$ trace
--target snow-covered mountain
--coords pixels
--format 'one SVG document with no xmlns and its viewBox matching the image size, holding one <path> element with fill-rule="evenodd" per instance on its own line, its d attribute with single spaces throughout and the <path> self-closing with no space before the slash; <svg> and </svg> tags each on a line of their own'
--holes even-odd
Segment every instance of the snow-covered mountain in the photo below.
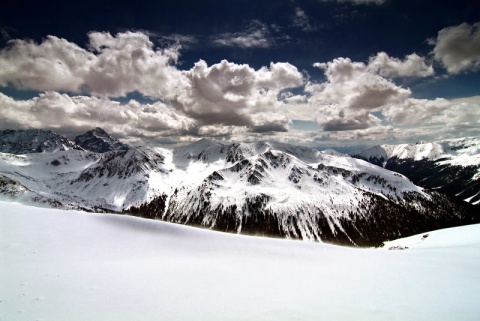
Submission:
<svg viewBox="0 0 480 321">
<path fill-rule="evenodd" d="M 120 150 L 125 151 L 129 149 L 128 145 L 123 143 L 116 139 L 111 136 L 101 128 L 96 128 L 93 130 L 89 131 L 82 135 L 77 136 L 74 140 L 76 144 L 80 146 L 86 150 L 98 153 L 103 153 L 111 151 Z"/>
<path fill-rule="evenodd" d="M 420 188 L 401 175 L 349 156 L 322 152 L 310 148 L 272 142 L 241 143 L 226 145 L 203 139 L 192 144 L 172 150 L 159 148 L 132 148 L 101 153 L 75 150 L 19 155 L 0 153 L 0 188 L 3 196 L 27 202 L 66 208 L 81 208 L 94 211 L 128 212 L 135 215 L 230 232 L 264 235 L 358 245 L 379 245 L 384 241 L 436 228 L 472 223 L 480 220 L 466 204 L 457 204 L 441 194 Z"/>
<path fill-rule="evenodd" d="M 480 204 L 480 137 L 471 137 L 458 139 L 445 140 L 433 142 L 419 142 L 415 144 L 385 145 L 378 145 L 371 148 L 350 154 L 353 157 L 365 160 L 387 169 L 401 173 L 411 179 L 415 184 L 439 191 L 457 197 L 473 204 Z"/>
<path fill-rule="evenodd" d="M 49 130 L 32 129 L 22 130 L 7 130 L 9 129 L 0 131 L 0 152 L 3 153 L 19 154 L 36 153 L 52 152 L 76 149 L 82 149 L 78 145 L 64 137 Z"/>
</svg>

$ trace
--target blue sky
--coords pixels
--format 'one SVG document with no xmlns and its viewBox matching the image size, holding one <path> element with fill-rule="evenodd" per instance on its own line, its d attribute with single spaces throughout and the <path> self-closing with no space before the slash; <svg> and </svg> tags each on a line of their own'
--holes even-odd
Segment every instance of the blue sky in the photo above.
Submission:
<svg viewBox="0 0 480 321">
<path fill-rule="evenodd" d="M 0 129 L 45 128 L 67 135 L 74 135 L 98 126 L 131 144 L 172 144 L 193 141 L 202 137 L 223 141 L 276 140 L 305 145 L 338 148 L 480 135 L 480 5 L 479 1 L 394 0 L 240 1 L 50 1 L 46 2 L 17 0 L 3 2 L 0 15 Z"/>
</svg>

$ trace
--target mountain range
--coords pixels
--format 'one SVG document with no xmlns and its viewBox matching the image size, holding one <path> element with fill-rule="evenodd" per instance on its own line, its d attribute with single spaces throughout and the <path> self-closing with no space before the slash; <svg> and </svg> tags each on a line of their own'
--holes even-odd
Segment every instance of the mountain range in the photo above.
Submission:
<svg viewBox="0 0 480 321">
<path fill-rule="evenodd" d="M 439 191 L 448 195 L 454 196 L 472 204 L 480 205 L 480 137 L 470 137 L 430 142 L 418 142 L 414 144 L 384 145 L 379 145 L 357 152 L 349 154 L 353 157 L 365 160 L 371 163 L 402 174 L 409 178 L 414 183 L 420 186 Z"/>
<path fill-rule="evenodd" d="M 474 206 L 444 194 L 417 186 L 403 175 L 353 157 L 330 151 L 321 152 L 312 148 L 273 142 L 223 144 L 203 139 L 188 145 L 173 149 L 153 147 L 131 147 L 120 142 L 98 128 L 71 140 L 52 132 L 39 130 L 0 131 L 0 197 L 36 205 L 101 212 L 117 212 L 229 232 L 329 242 L 339 244 L 361 246 L 379 246 L 385 241 L 434 229 L 480 222 L 480 218 Z"/>
</svg>

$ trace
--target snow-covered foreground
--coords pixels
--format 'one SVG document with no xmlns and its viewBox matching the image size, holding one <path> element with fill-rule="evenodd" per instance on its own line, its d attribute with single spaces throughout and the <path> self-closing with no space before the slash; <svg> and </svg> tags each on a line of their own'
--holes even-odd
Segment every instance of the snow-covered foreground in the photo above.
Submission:
<svg viewBox="0 0 480 321">
<path fill-rule="evenodd" d="M 226 234 L 166 223 L 119 215 L 95 214 L 30 207 L 0 201 L 0 320 L 90 320 L 309 320 L 477 320 L 480 313 L 479 297 L 480 283 L 480 224 L 428 233 L 428 237 L 418 236 L 389 243 L 386 248 L 397 245 L 408 246 L 409 250 L 391 251 L 380 249 L 354 249 L 315 243 L 260 238 Z"/>
</svg>

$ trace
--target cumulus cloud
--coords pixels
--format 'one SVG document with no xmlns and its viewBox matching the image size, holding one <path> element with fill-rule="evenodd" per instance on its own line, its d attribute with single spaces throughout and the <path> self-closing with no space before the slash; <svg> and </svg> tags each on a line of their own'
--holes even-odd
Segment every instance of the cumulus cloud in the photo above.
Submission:
<svg viewBox="0 0 480 321">
<path fill-rule="evenodd" d="M 472 24 L 463 23 L 459 25 L 446 28 L 439 31 L 436 39 L 429 39 L 429 43 L 435 46 L 432 52 L 436 60 L 442 63 L 449 73 L 456 74 L 464 72 L 480 70 L 480 22 Z"/>
<path fill-rule="evenodd" d="M 38 97 L 23 103 L 30 106 L 15 113 L 12 106 L 20 103 L 10 101 L 1 111 L 5 116 L 4 122 L 16 120 L 9 113 L 19 117 L 30 117 L 28 122 L 17 123 L 18 126 L 57 127 L 68 124 L 73 128 L 104 122 L 127 126 L 129 130 L 135 128 L 143 132 L 155 132 L 167 129 L 171 130 L 197 132 L 203 126 L 213 125 L 247 127 L 250 132 L 286 131 L 290 120 L 282 109 L 285 104 L 279 94 L 286 89 L 303 85 L 303 76 L 296 67 L 288 63 L 274 63 L 256 70 L 247 65 L 241 65 L 225 61 L 209 66 L 201 59 L 191 70 L 181 71 L 175 65 L 179 58 L 179 45 L 156 50 L 148 35 L 140 32 L 126 32 L 113 35 L 103 32 L 91 32 L 89 36 L 88 48 L 82 48 L 64 39 L 50 36 L 39 44 L 28 40 L 12 40 L 8 47 L 0 51 L 0 86 L 12 85 L 22 89 L 31 89 L 45 92 Z M 121 106 L 107 98 L 124 96 L 132 92 L 137 92 L 160 101 L 151 105 L 139 105 L 133 102 Z M 70 92 L 78 96 L 60 95 L 58 91 Z M 86 93 L 93 96 L 81 96 Z"/>
<path fill-rule="evenodd" d="M 480 95 L 471 97 L 456 99 L 450 101 L 450 107 L 446 109 L 442 114 L 435 115 L 434 121 L 443 123 L 447 124 L 452 127 L 457 128 L 465 128 L 463 129 L 471 128 L 473 135 L 480 135 Z"/>
<path fill-rule="evenodd" d="M 433 100 L 409 98 L 403 104 L 395 105 L 385 108 L 382 112 L 385 117 L 394 124 L 409 125 L 416 125 L 415 134 L 428 136 L 434 134 L 439 135 L 440 132 L 445 138 L 450 137 L 476 135 L 480 135 L 480 96 L 476 96 L 450 100 L 439 98 Z"/>
<path fill-rule="evenodd" d="M 305 91 L 309 94 L 308 105 L 315 110 L 315 120 L 326 131 L 355 131 L 382 127 L 382 120 L 373 113 L 380 112 L 385 116 L 387 121 L 398 124 L 413 124 L 426 123 L 434 114 L 443 111 L 449 104 L 445 99 L 428 100 L 412 99 L 410 90 L 397 85 L 387 78 L 404 77 L 425 77 L 433 74 L 433 67 L 427 64 L 425 59 L 415 54 L 408 55 L 402 60 L 388 56 L 385 52 L 381 52 L 370 58 L 367 64 L 360 62 L 353 62 L 348 58 L 338 58 L 326 63 L 315 63 L 314 66 L 323 70 L 327 80 L 322 83 L 315 83 L 309 82 L 305 87 Z M 297 97 L 294 101 L 300 101 Z"/>
<path fill-rule="evenodd" d="M 235 64 L 225 60 L 209 67 L 206 62 L 201 60 L 191 69 L 185 73 L 191 85 L 173 101 L 174 106 L 187 115 L 199 121 L 199 125 L 221 124 L 227 126 L 246 126 L 261 129 L 275 124 L 276 128 L 285 128 L 289 120 L 285 117 L 263 117 L 262 113 L 270 112 L 273 116 L 284 105 L 278 98 L 280 91 L 286 88 L 301 86 L 303 82 L 303 77 L 296 67 L 287 63 L 271 63 L 269 68 L 265 67 L 256 70 L 245 64 Z M 285 124 L 280 127 L 278 123 Z"/>
<path fill-rule="evenodd" d="M 434 70 L 432 66 L 427 64 L 424 57 L 421 57 L 414 53 L 406 56 L 403 61 L 397 58 L 391 57 L 384 52 L 380 52 L 370 58 L 366 69 L 372 73 L 388 78 L 405 77 L 426 77 L 434 75 Z"/>
<path fill-rule="evenodd" d="M 255 20 L 250 23 L 246 31 L 241 32 L 229 33 L 223 33 L 214 37 L 213 43 L 219 46 L 233 47 L 246 48 L 267 48 L 272 46 L 273 44 L 270 32 L 267 26 L 259 21 Z"/>
<path fill-rule="evenodd" d="M 370 113 L 368 111 L 343 109 L 335 105 L 329 105 L 317 107 L 315 119 L 318 124 L 321 125 L 324 131 L 348 131 L 362 129 L 380 125 L 381 120 Z"/>
<path fill-rule="evenodd" d="M 42 91 L 47 90 L 62 90 L 78 92 L 83 84 L 84 78 L 89 71 L 89 67 L 96 58 L 94 54 L 66 40 L 53 36 L 47 36 L 40 45 L 30 40 L 9 40 L 7 48 L 0 50 L 0 86 L 6 86 L 10 84 L 21 89 L 30 89 Z"/>
<path fill-rule="evenodd" d="M 190 131 L 195 128 L 195 121 L 160 102 L 152 104 L 141 104 L 133 100 L 123 105 L 118 102 L 107 99 L 88 96 L 71 96 L 50 91 L 41 94 L 33 99 L 19 101 L 0 93 L 0 126 L 4 128 L 40 128 L 56 130 L 60 132 L 67 130 L 76 133 L 96 127 L 101 127 L 115 134 L 122 135 L 128 134 L 136 136 L 148 135 L 152 132 L 156 135 L 177 135 Z"/>
<path fill-rule="evenodd" d="M 174 66 L 179 56 L 180 47 L 176 45 L 171 47 L 156 50 L 146 34 L 139 32 L 130 32 L 120 33 L 114 36 L 104 32 L 91 32 L 89 36 L 89 43 L 88 50 L 66 40 L 53 36 L 48 36 L 39 44 L 29 40 L 10 40 L 8 46 L 0 51 L 0 86 L 12 85 L 18 88 L 45 91 L 50 90 L 118 97 L 123 96 L 130 92 L 137 91 L 147 96 L 169 98 L 178 90 L 185 85 L 185 78 L 179 70 Z"/>
<path fill-rule="evenodd" d="M 397 86 L 392 82 L 380 76 L 371 73 L 365 64 L 360 62 L 353 62 L 348 58 L 338 58 L 325 64 L 317 63 L 313 65 L 323 69 L 328 81 L 320 85 L 312 84 L 306 87 L 306 91 L 311 93 L 313 101 L 320 105 L 337 105 L 342 109 L 353 109 L 374 110 L 389 104 L 401 102 L 410 96 L 410 90 Z"/>
<path fill-rule="evenodd" d="M 416 124 L 434 122 L 436 116 L 440 113 L 444 112 L 447 108 L 451 107 L 451 103 L 447 100 L 442 98 L 438 98 L 434 100 L 420 99 L 409 98 L 400 104 L 395 104 L 386 108 L 382 112 L 384 116 L 386 116 L 389 121 L 396 124 Z"/>
<path fill-rule="evenodd" d="M 146 34 L 135 32 L 119 33 L 114 37 L 108 33 L 93 32 L 89 34 L 90 42 L 90 47 L 96 54 L 96 58 L 90 66 L 88 74 L 84 78 L 84 85 L 92 94 L 112 96 L 125 96 L 128 92 L 138 91 L 149 97 L 163 97 L 169 99 L 178 90 L 185 86 L 185 80 L 180 71 L 174 66 L 179 56 L 179 45 L 159 50 L 154 50 L 153 45 Z"/>
<path fill-rule="evenodd" d="M 202 136 L 215 137 L 225 136 L 240 135 L 249 132 L 248 128 L 244 126 L 242 127 L 235 126 L 213 125 L 209 125 L 205 126 L 201 126 L 198 130 L 198 135 Z"/>
</svg>

